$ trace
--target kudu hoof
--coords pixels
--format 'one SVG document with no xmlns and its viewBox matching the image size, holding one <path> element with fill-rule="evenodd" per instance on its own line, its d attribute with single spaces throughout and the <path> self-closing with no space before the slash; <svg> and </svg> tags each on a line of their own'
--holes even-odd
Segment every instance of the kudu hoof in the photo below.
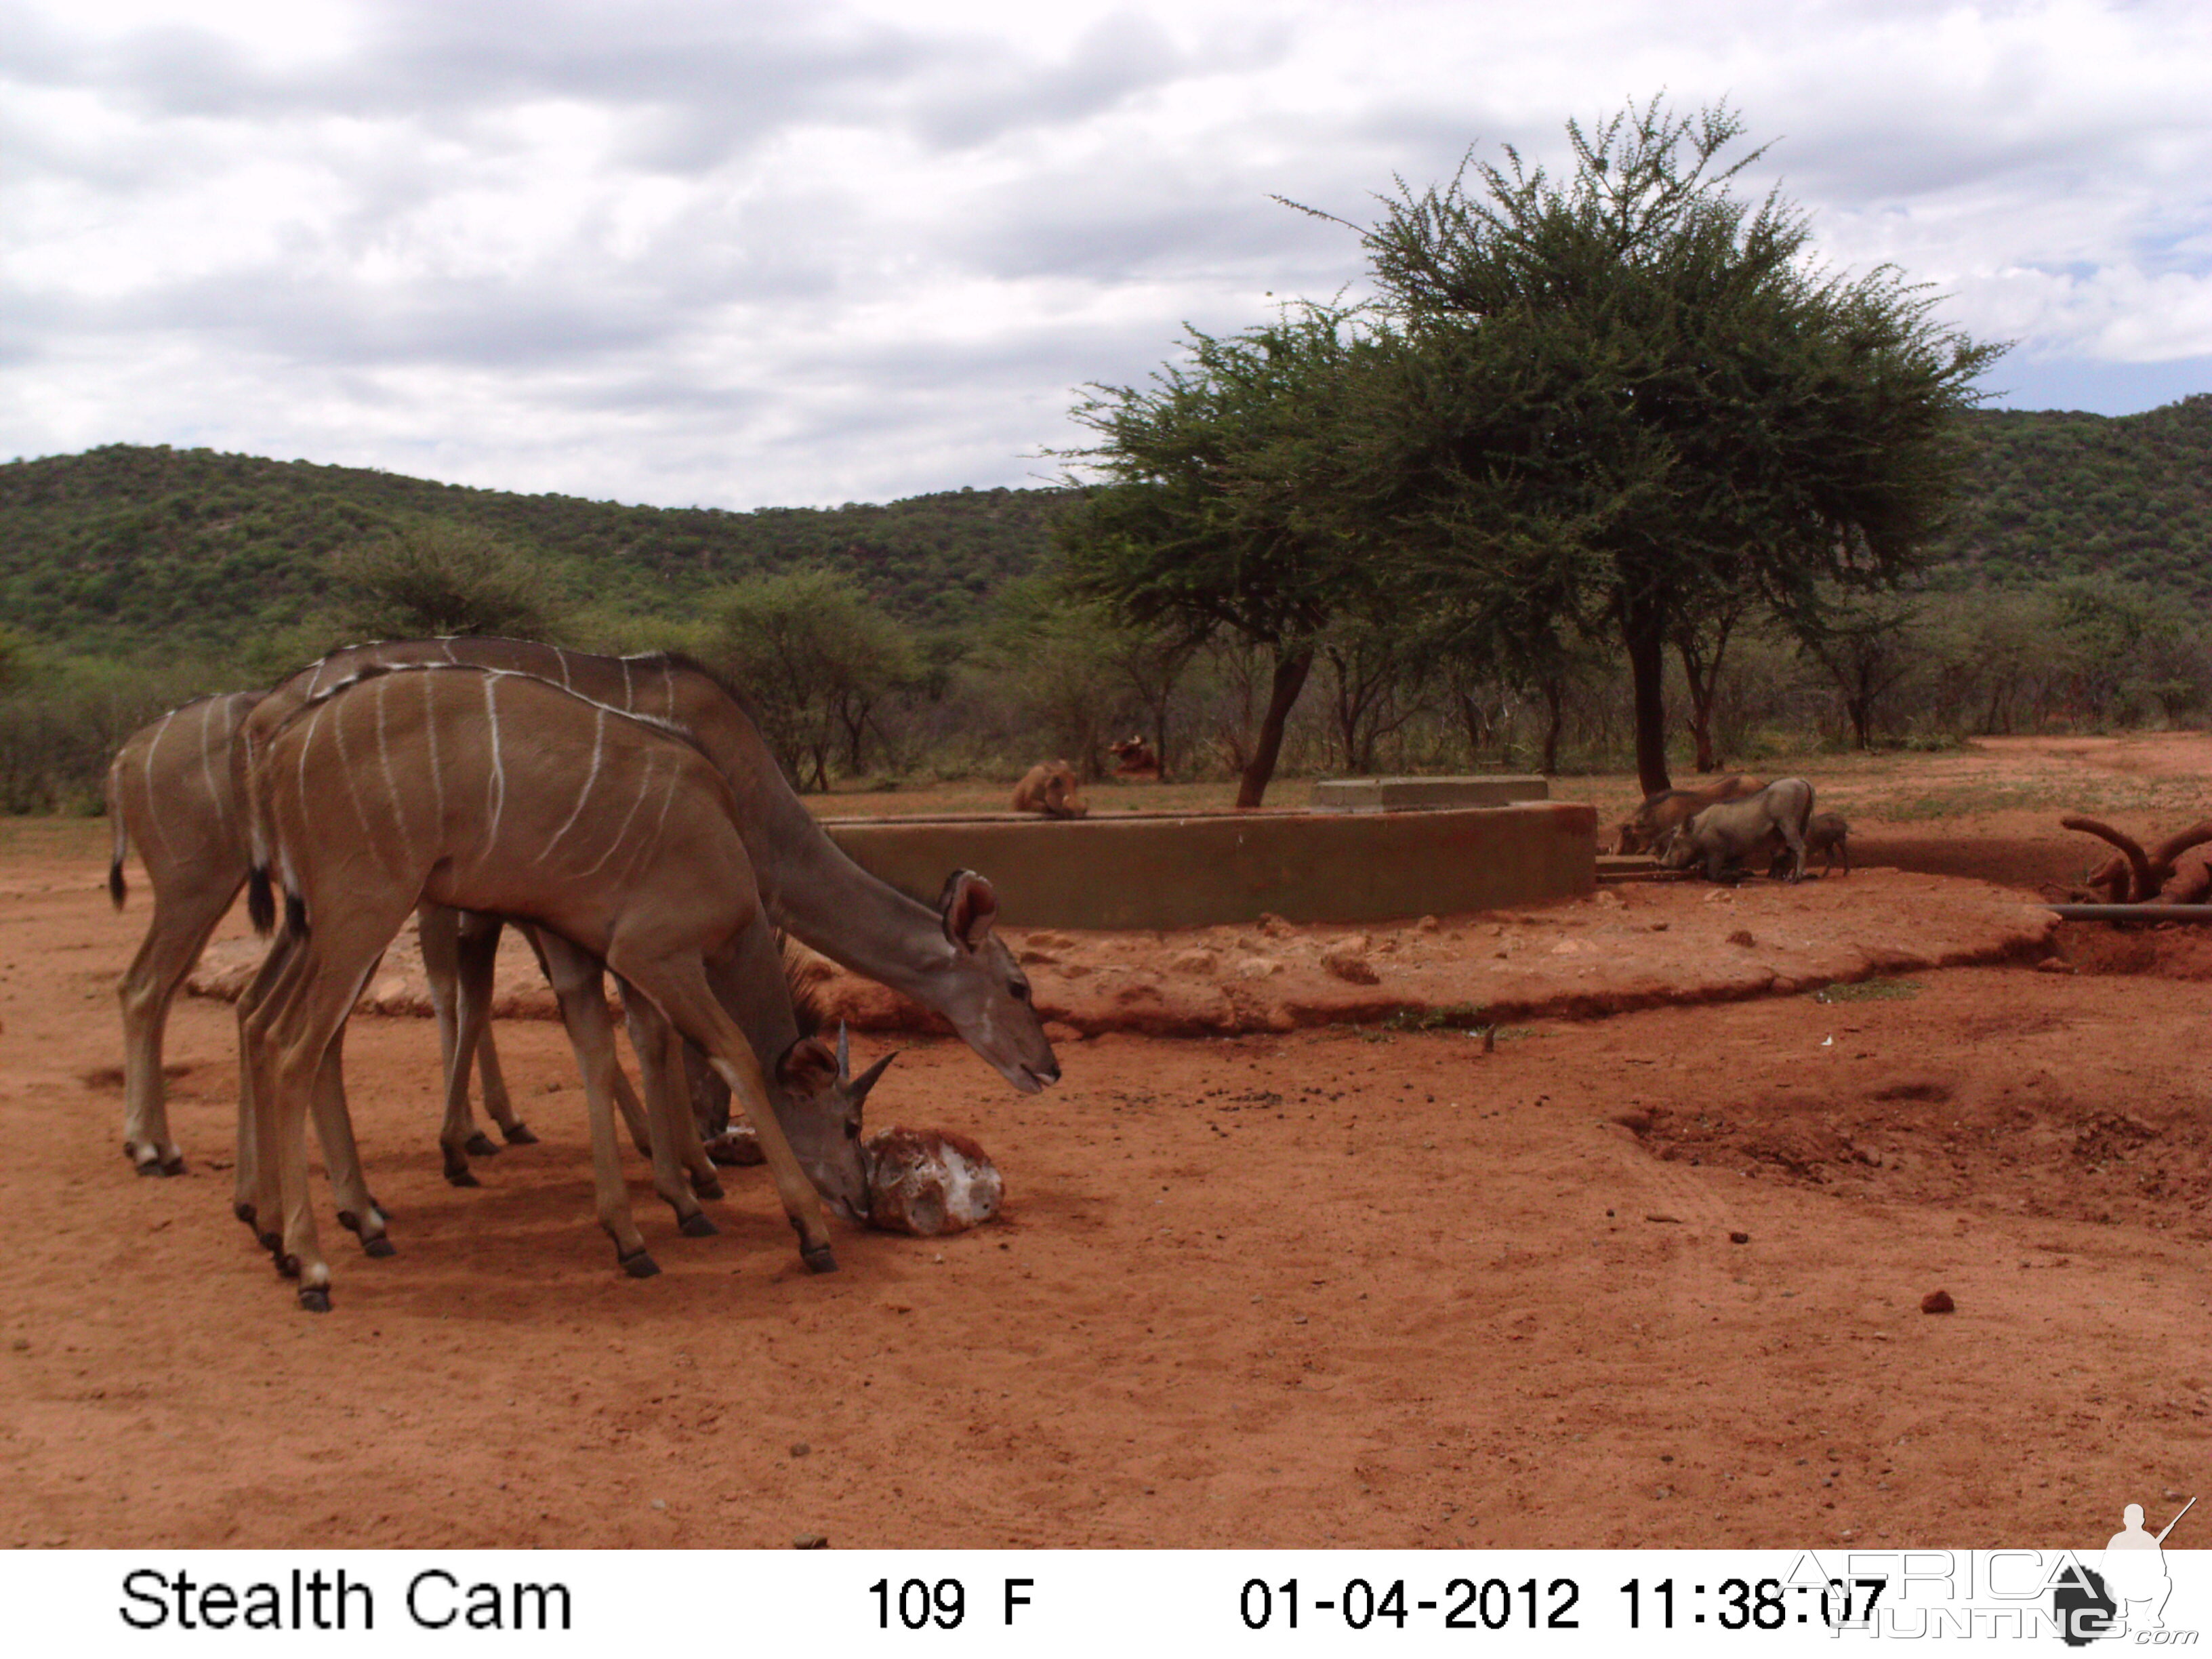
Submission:
<svg viewBox="0 0 2212 1659">
<path fill-rule="evenodd" d="M 160 1165 L 160 1172 L 164 1176 L 175 1176 L 183 1175 L 186 1169 L 185 1160 L 179 1155 L 173 1158 L 163 1160 Z"/>
<path fill-rule="evenodd" d="M 234 1204 L 234 1214 L 236 1219 L 251 1229 L 255 1227 L 257 1218 L 257 1209 L 252 1203 L 238 1202 Z"/>
<path fill-rule="evenodd" d="M 725 1190 L 719 1180 L 710 1175 L 704 1175 L 692 1170 L 689 1175 L 689 1182 L 695 1196 L 703 1200 L 720 1200 L 725 1197 Z"/>
<path fill-rule="evenodd" d="M 473 1157 L 495 1157 L 502 1149 L 480 1130 L 471 1134 L 465 1145 L 465 1150 Z"/>
<path fill-rule="evenodd" d="M 396 1254 L 395 1247 L 388 1237 L 380 1236 L 362 1239 L 363 1254 L 370 1257 L 381 1259 L 390 1257 Z"/>
<path fill-rule="evenodd" d="M 322 1286 L 303 1286 L 297 1294 L 301 1310 L 313 1313 L 326 1313 L 331 1310 L 331 1304 L 328 1288 Z"/>
<path fill-rule="evenodd" d="M 508 1145 L 539 1145 L 539 1138 L 525 1123 L 518 1122 L 502 1129 L 502 1137 Z"/>
<path fill-rule="evenodd" d="M 641 1248 L 635 1253 L 627 1256 L 618 1255 L 618 1264 L 627 1275 L 634 1279 L 647 1279 L 656 1275 L 661 1271 L 647 1249 Z"/>
<path fill-rule="evenodd" d="M 449 1169 L 444 1173 L 449 1184 L 458 1188 L 477 1188 L 482 1184 L 477 1176 L 465 1166 L 458 1170 Z"/>
<path fill-rule="evenodd" d="M 264 1231 L 257 1232 L 257 1238 L 259 1243 L 274 1256 L 281 1256 L 283 1249 L 282 1234 L 273 1231 Z"/>
<path fill-rule="evenodd" d="M 831 1247 L 827 1244 L 811 1249 L 802 1249 L 801 1258 L 810 1273 L 818 1274 L 835 1273 L 838 1268 Z"/>
<path fill-rule="evenodd" d="M 301 1269 L 300 1261 L 295 1254 L 277 1254 L 275 1258 L 276 1268 L 282 1276 L 289 1279 L 300 1278 Z"/>
<path fill-rule="evenodd" d="M 688 1237 L 702 1237 L 718 1236 L 719 1229 L 703 1212 L 695 1212 L 679 1220 L 679 1231 Z"/>
</svg>

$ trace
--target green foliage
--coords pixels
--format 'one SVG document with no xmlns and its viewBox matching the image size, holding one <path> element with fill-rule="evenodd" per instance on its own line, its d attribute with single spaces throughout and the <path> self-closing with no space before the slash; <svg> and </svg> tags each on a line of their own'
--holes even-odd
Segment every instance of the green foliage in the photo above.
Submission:
<svg viewBox="0 0 2212 1659">
<path fill-rule="evenodd" d="M 1640 759 L 1647 788 L 1665 783 L 1660 657 L 1676 617 L 1753 597 L 1814 629 L 1832 587 L 1896 580 L 1942 525 L 1963 461 L 1955 419 L 1976 401 L 1972 382 L 1998 353 L 1930 321 L 1931 299 L 1886 268 L 1848 282 L 1810 264 L 1804 216 L 1773 195 L 1754 208 L 1727 186 L 1760 152 L 1719 165 L 1742 123 L 1724 107 L 1676 118 L 1654 100 L 1585 131 L 1568 125 L 1577 168 L 1565 182 L 1525 169 L 1517 154 L 1419 194 L 1403 187 L 1366 238 L 1378 282 L 1408 344 L 1377 390 L 1368 445 L 1405 526 L 1413 592 L 1448 597 L 1504 638 L 1516 606 L 1590 630 L 1617 629 L 1634 665 Z"/>
<path fill-rule="evenodd" d="M 593 623 L 610 632 L 633 620 L 693 617 L 710 590 L 749 576 L 814 566 L 842 571 L 890 612 L 915 625 L 945 628 L 973 623 L 998 585 L 1042 566 L 1052 517 L 1067 498 L 1062 490 L 953 489 L 882 506 L 732 511 L 659 508 L 464 488 L 373 471 L 190 450 L 114 445 L 76 455 L 0 464 L 0 612 L 32 640 L 74 650 L 132 653 L 151 641 L 171 651 L 229 652 L 240 640 L 312 623 L 324 607 L 331 556 L 367 538 L 427 520 L 460 525 L 544 555 L 553 597 L 590 604 Z"/>
<path fill-rule="evenodd" d="M 527 550 L 476 526 L 442 520 L 410 523 L 342 550 L 331 562 L 341 589 L 339 617 L 343 631 L 355 640 L 473 635 L 544 641 L 562 636 L 562 603 L 552 592 L 543 561 Z"/>
<path fill-rule="evenodd" d="M 1838 982 L 1822 988 L 1813 994 L 1814 1001 L 1823 1004 L 1840 1004 L 1894 1000 L 1913 1000 L 1923 988 L 1918 982 L 1905 980 L 1871 979 L 1855 982 Z"/>
<path fill-rule="evenodd" d="M 1936 549 L 1939 558 L 1996 587 L 2013 587 L 2078 576 L 2105 574 L 2201 606 L 2212 600 L 2212 393 L 2200 393 L 2143 414 L 2115 418 L 2076 412 L 1979 411 L 1966 423 L 1969 459 L 1956 523 Z"/>
<path fill-rule="evenodd" d="M 921 678 L 921 660 L 908 632 L 872 600 L 848 575 L 818 568 L 751 579 L 729 588 L 714 609 L 708 659 L 725 670 L 753 702 L 764 737 L 799 786 L 828 789 L 832 755 L 840 751 L 848 776 L 863 771 L 865 738 L 883 700 Z"/>
</svg>

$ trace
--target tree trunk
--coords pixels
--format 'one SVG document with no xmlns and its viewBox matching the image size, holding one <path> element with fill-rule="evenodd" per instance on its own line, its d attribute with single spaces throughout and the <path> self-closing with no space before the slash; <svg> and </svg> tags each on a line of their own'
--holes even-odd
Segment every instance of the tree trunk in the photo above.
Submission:
<svg viewBox="0 0 2212 1659">
<path fill-rule="evenodd" d="M 1676 645 L 1685 673 L 1691 704 L 1687 722 L 1693 741 L 1696 771 L 1704 775 L 1720 769 L 1712 732 L 1713 714 L 1722 665 L 1737 611 L 1730 611 L 1717 618 L 1712 650 L 1708 659 L 1696 629 L 1686 625 L 1677 630 Z"/>
<path fill-rule="evenodd" d="M 1566 684 L 1564 675 L 1546 679 L 1542 686 L 1542 692 L 1547 707 L 1548 717 L 1542 752 L 1541 770 L 1547 776 L 1555 775 L 1558 769 L 1558 753 L 1564 725 L 1564 708 Z"/>
<path fill-rule="evenodd" d="M 1633 690 L 1636 758 L 1640 786 L 1646 797 L 1671 788 L 1666 757 L 1666 732 L 1663 689 L 1666 631 L 1663 604 L 1656 599 L 1642 599 L 1625 596 L 1620 609 L 1625 645 L 1630 659 Z"/>
<path fill-rule="evenodd" d="M 1270 697 L 1252 757 L 1243 773 L 1236 804 L 1238 809 L 1259 808 L 1278 760 L 1287 719 L 1310 673 L 1315 655 L 1310 647 L 1286 654 L 1278 653 L 1272 678 Z"/>
</svg>

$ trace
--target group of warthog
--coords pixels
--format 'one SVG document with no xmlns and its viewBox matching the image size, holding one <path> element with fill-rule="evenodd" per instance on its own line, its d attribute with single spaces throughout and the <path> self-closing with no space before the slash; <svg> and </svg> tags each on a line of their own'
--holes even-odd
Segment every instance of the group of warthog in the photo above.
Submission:
<svg viewBox="0 0 2212 1659">
<path fill-rule="evenodd" d="M 1804 878 L 1808 858 L 1816 852 L 1826 856 L 1826 870 L 1833 871 L 1839 860 L 1849 873 L 1848 823 L 1835 812 L 1814 813 L 1813 785 L 1800 777 L 1768 782 L 1754 777 L 1732 775 L 1697 790 L 1670 789 L 1652 793 L 1619 829 L 1614 849 L 1620 854 L 1652 853 L 1664 868 L 1680 871 L 1701 865 L 1709 880 L 1722 881 L 1735 869 L 1749 869 L 1761 855 L 1768 859 L 1768 873 L 1793 881 Z"/>
<path fill-rule="evenodd" d="M 553 983 L 586 1085 L 599 1219 L 633 1277 L 657 1272 L 630 1212 L 613 1121 L 622 1106 L 685 1234 L 714 1232 L 697 1200 L 721 1191 L 701 1136 L 687 1073 L 705 1071 L 742 1104 L 811 1269 L 835 1267 L 821 1202 L 866 1220 L 872 1173 L 860 1130 L 862 1100 L 883 1067 L 852 1078 L 842 1038 L 834 1052 L 806 1027 L 774 929 L 934 1009 L 1018 1089 L 1036 1091 L 1060 1075 L 1023 973 L 993 928 L 998 901 L 981 876 L 954 872 L 933 910 L 867 875 L 836 848 L 792 792 L 735 692 L 701 665 L 667 655 L 613 659 L 505 639 L 458 638 L 353 647 L 289 676 L 270 691 L 213 696 L 171 712 L 126 740 L 108 775 L 115 840 L 110 890 L 123 903 L 125 854 L 135 842 L 155 891 L 152 927 L 120 987 L 125 1036 L 125 1152 L 143 1175 L 182 1168 L 162 1101 L 161 1037 L 170 1000 L 242 885 L 270 951 L 239 1004 L 241 1095 L 234 1205 L 314 1311 L 328 1309 L 330 1278 L 309 1205 L 305 1127 L 312 1115 L 343 1222 L 373 1256 L 392 1254 L 385 1209 L 368 1193 L 347 1114 L 340 1060 L 345 1020 L 388 945 L 415 911 L 445 1048 L 447 1112 L 441 1137 L 449 1180 L 473 1185 L 467 1157 L 495 1150 L 469 1117 L 471 1056 L 484 1073 L 486 1103 L 512 1142 L 534 1139 L 507 1108 L 487 1030 L 493 956 L 502 922 L 524 927 Z M 601 975 L 611 969 L 621 987 L 643 1083 L 641 1111 L 621 1078 Z"/>
</svg>

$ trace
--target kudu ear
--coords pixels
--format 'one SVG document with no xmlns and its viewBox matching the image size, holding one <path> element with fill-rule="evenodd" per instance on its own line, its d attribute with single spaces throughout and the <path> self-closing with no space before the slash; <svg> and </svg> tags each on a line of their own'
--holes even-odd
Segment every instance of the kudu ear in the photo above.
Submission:
<svg viewBox="0 0 2212 1659">
<path fill-rule="evenodd" d="M 971 952 L 979 950 L 989 933 L 1000 906 L 989 882 L 971 871 L 959 870 L 948 878 L 940 905 L 941 921 L 948 941 Z"/>
<path fill-rule="evenodd" d="M 809 1096 L 842 1080 L 842 1071 L 838 1056 L 818 1037 L 805 1036 L 790 1045 L 776 1062 L 775 1069 L 778 1079 L 794 1092 Z"/>
</svg>

